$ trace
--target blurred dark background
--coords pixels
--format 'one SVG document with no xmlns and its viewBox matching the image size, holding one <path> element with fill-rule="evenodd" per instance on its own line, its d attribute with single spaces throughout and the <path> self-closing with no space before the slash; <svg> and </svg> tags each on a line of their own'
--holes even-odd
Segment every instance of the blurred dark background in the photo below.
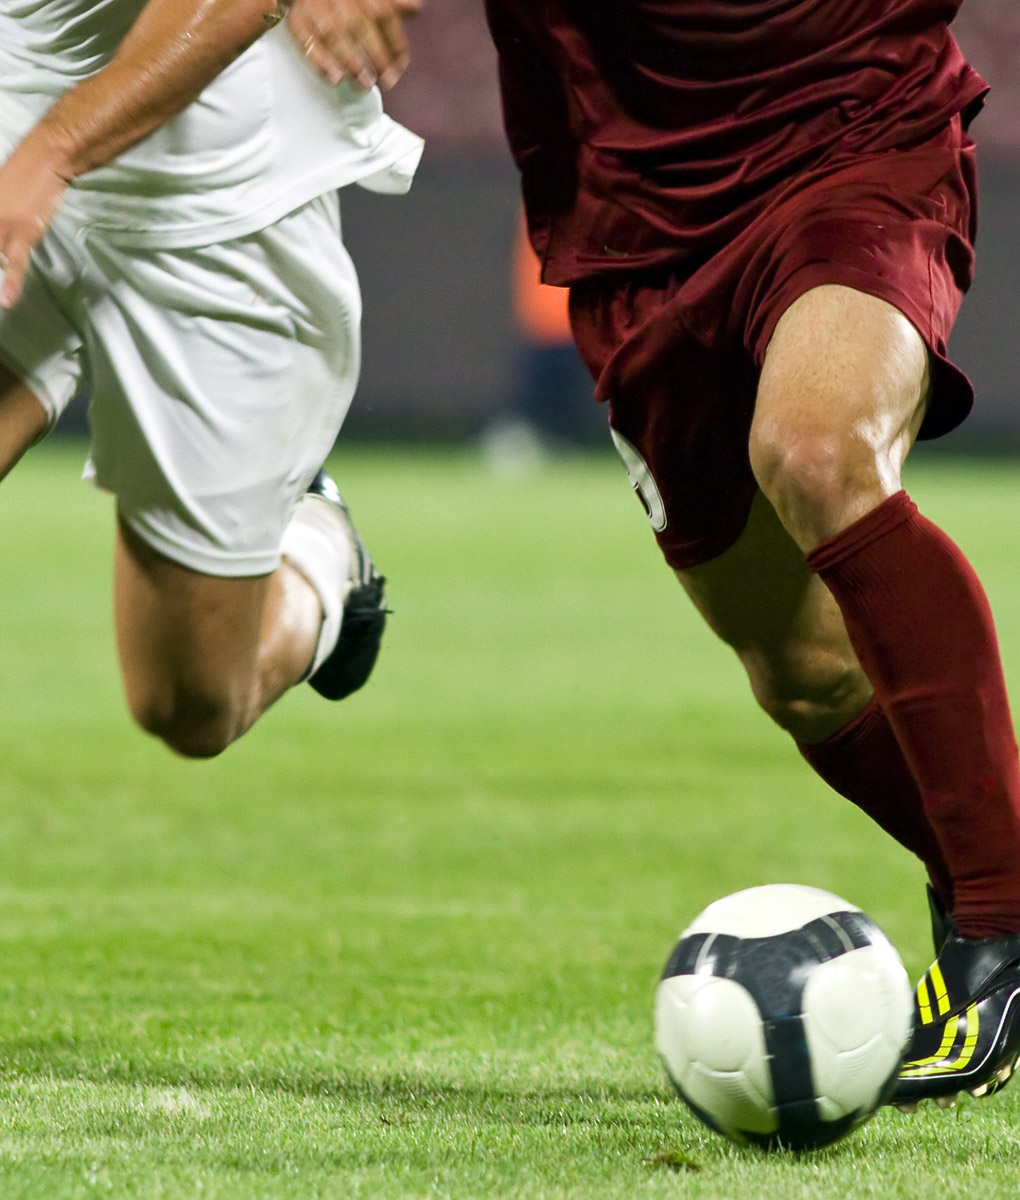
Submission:
<svg viewBox="0 0 1020 1200">
<path fill-rule="evenodd" d="M 501 437 L 511 425 L 508 453 L 528 452 L 512 430 L 559 405 L 558 438 L 577 444 L 607 444 L 601 413 L 590 399 L 590 382 L 581 367 L 573 378 L 564 361 L 534 351 L 522 334 L 514 302 L 512 265 L 519 215 L 516 174 L 503 141 L 494 57 L 479 0 L 428 0 L 425 11 L 409 25 L 413 56 L 411 68 L 387 99 L 389 113 L 426 138 L 426 152 L 410 195 L 382 197 L 352 186 L 341 197 L 345 238 L 359 270 L 365 302 L 363 382 L 344 429 L 343 438 L 443 441 Z M 972 417 L 950 438 L 934 444 L 939 450 L 1020 452 L 1020 411 L 1016 384 L 1020 355 L 1020 0 L 965 0 L 953 29 L 971 60 L 992 86 L 992 96 L 971 130 L 979 144 L 982 184 L 977 276 L 952 338 L 951 353 L 975 383 L 979 402 Z M 65 426 L 81 428 L 83 404 L 78 403 Z"/>
<path fill-rule="evenodd" d="M 344 434 L 455 439 L 475 435 L 514 404 L 520 377 L 520 341 L 512 310 L 509 267 L 518 209 L 515 175 L 502 139 L 494 60 L 479 0 L 433 0 L 410 26 L 414 63 L 386 102 L 391 114 L 427 138 L 426 154 L 410 196 L 380 199 L 353 187 L 344 194 L 345 236 L 360 271 L 365 298 L 365 353 L 363 383 Z M 1015 394 L 1020 348 L 1020 0 L 965 0 L 953 30 L 994 91 L 972 131 L 981 146 L 982 207 L 976 283 L 963 309 L 952 344 L 953 355 L 975 381 L 980 401 L 975 415 L 943 446 L 1020 449 L 1020 405 Z"/>
</svg>

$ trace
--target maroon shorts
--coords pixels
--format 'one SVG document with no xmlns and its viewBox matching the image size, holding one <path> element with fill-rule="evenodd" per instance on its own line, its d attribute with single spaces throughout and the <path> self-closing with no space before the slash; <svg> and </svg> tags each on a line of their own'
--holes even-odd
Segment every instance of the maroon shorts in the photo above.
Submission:
<svg viewBox="0 0 1020 1200">
<path fill-rule="evenodd" d="M 976 176 L 972 145 L 957 120 L 931 140 L 915 148 L 871 157 L 809 176 L 785 191 L 736 239 L 692 274 L 606 275 L 571 288 L 571 314 L 576 344 L 597 381 L 596 395 L 610 404 L 610 424 L 631 478 L 649 513 L 661 549 L 673 568 L 686 568 L 708 561 L 733 545 L 744 527 L 757 486 L 749 465 L 748 440 L 760 370 L 769 340 L 782 313 L 802 294 L 818 285 L 842 284 L 887 300 L 910 320 L 928 345 L 932 364 L 932 397 L 920 437 L 937 437 L 962 422 L 974 401 L 969 381 L 946 357 L 947 338 L 972 274 Z"/>
</svg>

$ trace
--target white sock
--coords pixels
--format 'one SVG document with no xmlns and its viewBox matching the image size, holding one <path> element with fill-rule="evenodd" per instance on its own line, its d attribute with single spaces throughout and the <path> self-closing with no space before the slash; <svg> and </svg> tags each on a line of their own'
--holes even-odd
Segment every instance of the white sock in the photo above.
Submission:
<svg viewBox="0 0 1020 1200">
<path fill-rule="evenodd" d="M 337 644 L 343 612 L 343 601 L 349 591 L 352 548 L 343 519 L 332 504 L 314 495 L 304 495 L 300 501 L 283 537 L 282 550 L 284 558 L 302 574 L 316 593 L 322 609 L 322 622 L 314 655 L 308 676 L 313 675 Z"/>
</svg>

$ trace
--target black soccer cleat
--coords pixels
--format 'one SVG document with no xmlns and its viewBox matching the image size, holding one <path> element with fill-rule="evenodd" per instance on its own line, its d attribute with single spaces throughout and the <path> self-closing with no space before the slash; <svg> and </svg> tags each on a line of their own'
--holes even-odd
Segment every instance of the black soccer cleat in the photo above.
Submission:
<svg viewBox="0 0 1020 1200">
<path fill-rule="evenodd" d="M 1009 1081 L 1020 1059 L 1020 933 L 975 940 L 961 936 L 950 926 L 936 959 L 918 985 L 915 998 L 914 1029 L 890 1102 L 905 1111 L 913 1111 L 922 1099 L 932 1099 L 942 1106 L 951 1106 L 961 1091 L 980 1097 L 993 1095 Z"/>
<path fill-rule="evenodd" d="M 946 907 L 930 883 L 926 887 L 933 947 L 936 956 L 939 954 L 948 937 L 954 930 L 953 922 Z"/>
<path fill-rule="evenodd" d="M 344 600 L 341 626 L 336 646 L 307 681 L 320 695 L 330 700 L 341 700 L 362 687 L 370 676 L 378 657 L 387 614 L 384 589 L 385 579 L 376 569 L 351 520 L 349 512 L 335 482 L 324 470 L 320 469 L 307 490 L 336 507 L 342 517 L 352 549 L 351 586 Z"/>
</svg>

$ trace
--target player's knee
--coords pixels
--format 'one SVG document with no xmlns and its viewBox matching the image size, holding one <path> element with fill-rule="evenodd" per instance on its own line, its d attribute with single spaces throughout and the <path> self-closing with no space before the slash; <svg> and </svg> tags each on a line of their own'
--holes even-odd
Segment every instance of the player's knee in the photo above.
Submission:
<svg viewBox="0 0 1020 1200">
<path fill-rule="evenodd" d="M 766 429 L 754 428 L 750 442 L 751 464 L 759 484 L 765 494 L 777 507 L 801 504 L 841 489 L 847 472 L 846 452 L 838 435 L 828 430 L 805 431 L 773 426 Z"/>
<path fill-rule="evenodd" d="M 876 494 L 875 504 L 881 497 L 881 467 L 874 449 L 865 439 L 855 434 L 845 435 L 827 428 L 799 429 L 774 426 L 753 429 L 749 445 L 752 468 L 761 489 L 795 539 L 808 549 L 846 524 L 846 514 L 862 507 L 866 510 L 870 502 L 861 498 Z"/>
<path fill-rule="evenodd" d="M 814 664 L 781 660 L 762 666 L 758 671 L 750 673 L 752 688 L 759 705 L 778 726 L 800 742 L 817 743 L 843 729 L 865 706 L 871 694 L 871 684 L 855 661 L 830 661 Z"/>
<path fill-rule="evenodd" d="M 129 697 L 129 706 L 133 719 L 142 729 L 161 740 L 172 750 L 183 757 L 195 759 L 207 759 L 221 754 L 236 738 L 240 725 L 234 706 L 223 698 L 188 690 L 178 690 L 168 693 Z"/>
</svg>

